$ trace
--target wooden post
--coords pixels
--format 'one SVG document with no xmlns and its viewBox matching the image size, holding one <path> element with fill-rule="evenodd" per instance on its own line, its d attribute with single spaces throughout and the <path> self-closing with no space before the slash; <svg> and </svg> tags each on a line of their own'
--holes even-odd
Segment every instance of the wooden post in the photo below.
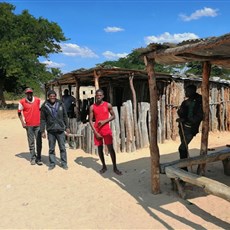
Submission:
<svg viewBox="0 0 230 230">
<path fill-rule="evenodd" d="M 59 99 L 62 100 L 62 86 L 63 85 L 59 84 L 58 91 Z"/>
<path fill-rule="evenodd" d="M 101 72 L 99 71 L 94 70 L 94 74 L 95 86 L 95 90 L 98 90 L 99 88 L 99 79 L 101 75 Z"/>
<path fill-rule="evenodd" d="M 136 92 L 134 88 L 133 82 L 134 74 L 133 72 L 129 77 L 130 89 L 131 87 L 133 102 L 133 111 L 134 127 L 134 131 L 136 146 L 138 150 L 140 147 L 140 134 L 137 123 L 137 107 Z"/>
<path fill-rule="evenodd" d="M 150 138 L 150 144 L 151 164 L 151 181 L 152 191 L 155 195 L 160 193 L 160 181 L 159 162 L 160 159 L 159 154 L 159 150 L 157 140 L 157 117 L 158 113 L 157 108 L 157 91 L 156 78 L 154 70 L 154 66 L 155 62 L 154 59 L 148 59 L 145 55 L 144 59 L 147 71 L 148 77 L 149 88 L 150 98 L 150 111 L 151 117 Z"/>
<path fill-rule="evenodd" d="M 112 80 L 110 80 L 109 83 L 109 100 L 108 100 L 112 106 L 114 104 L 113 97 L 113 87 Z"/>
<path fill-rule="evenodd" d="M 200 155 L 207 155 L 208 143 L 209 122 L 209 79 L 211 70 L 211 66 L 210 62 L 207 62 L 207 61 L 203 63 L 202 86 L 201 84 L 201 88 L 202 96 L 203 116 L 202 129 L 201 144 Z M 205 164 L 201 164 L 203 165 L 199 165 L 197 169 L 197 174 L 200 175 L 204 175 L 205 173 Z"/>
<path fill-rule="evenodd" d="M 75 78 L 76 82 L 75 83 L 76 89 L 75 94 L 76 92 L 76 97 L 75 95 L 76 101 L 76 105 L 75 109 L 76 108 L 75 110 L 77 121 L 80 121 L 80 82 L 78 77 Z"/>
</svg>

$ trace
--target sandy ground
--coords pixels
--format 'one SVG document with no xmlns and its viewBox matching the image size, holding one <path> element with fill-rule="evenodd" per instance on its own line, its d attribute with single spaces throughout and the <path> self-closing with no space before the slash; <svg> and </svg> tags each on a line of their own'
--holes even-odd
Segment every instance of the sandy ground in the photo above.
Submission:
<svg viewBox="0 0 230 230">
<path fill-rule="evenodd" d="M 108 171 L 101 176 L 97 171 L 102 167 L 97 156 L 87 154 L 80 150 L 68 149 L 68 160 L 69 170 L 65 171 L 58 166 L 52 171 L 48 171 L 48 149 L 47 140 L 43 140 L 43 166 L 31 166 L 29 162 L 29 154 L 25 130 L 21 126 L 15 111 L 0 111 L 0 215 L 1 219 L 0 224 L 0 229 L 230 229 L 230 202 L 212 195 L 205 194 L 201 188 L 195 187 L 186 190 L 187 200 L 180 199 L 175 191 L 171 190 L 170 180 L 164 175 L 160 176 L 162 194 L 156 195 L 151 194 L 150 171 L 150 160 L 148 148 L 131 153 L 117 153 L 118 168 L 123 171 L 123 176 L 118 176 L 113 173 L 110 157 L 106 155 L 106 161 L 108 165 Z M 169 141 L 159 145 L 161 157 L 161 162 L 167 162 L 178 159 L 177 149 L 180 142 Z M 207 171 L 207 176 L 230 186 L 230 177 L 224 176 L 222 162 L 208 164 Z M 210 133 L 209 147 L 218 150 L 230 143 L 230 133 L 220 133 L 214 134 Z M 190 143 L 191 155 L 198 155 L 200 146 L 200 134 Z"/>
</svg>

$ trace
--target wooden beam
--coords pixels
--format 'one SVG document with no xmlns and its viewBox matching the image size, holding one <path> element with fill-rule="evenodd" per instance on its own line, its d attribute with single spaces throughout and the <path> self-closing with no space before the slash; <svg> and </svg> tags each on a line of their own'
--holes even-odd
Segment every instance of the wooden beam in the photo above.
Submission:
<svg viewBox="0 0 230 230">
<path fill-rule="evenodd" d="M 224 160 L 230 157 L 230 149 L 224 149 L 224 150 L 206 155 L 202 155 L 194 157 L 178 160 L 167 163 L 161 164 L 160 167 L 160 171 L 163 175 L 165 172 L 166 167 L 171 166 L 177 167 L 180 168 L 201 164 Z"/>
<path fill-rule="evenodd" d="M 230 187 L 224 184 L 205 177 L 199 176 L 197 175 L 178 168 L 174 166 L 169 166 L 165 168 L 166 172 L 166 175 L 170 178 L 177 179 L 179 178 L 184 181 L 189 183 L 203 188 L 206 193 L 215 195 L 224 199 L 230 201 Z"/>
<path fill-rule="evenodd" d="M 157 121 L 158 117 L 157 102 L 157 92 L 156 77 L 154 69 L 154 65 L 155 63 L 154 59 L 149 59 L 145 56 L 144 58 L 148 76 L 148 80 L 150 97 L 150 113 L 151 119 L 150 126 L 150 144 L 151 164 L 151 181 L 152 191 L 155 195 L 160 193 L 160 181 L 159 162 L 160 159 L 159 154 L 159 149 L 157 139 Z"/>
</svg>

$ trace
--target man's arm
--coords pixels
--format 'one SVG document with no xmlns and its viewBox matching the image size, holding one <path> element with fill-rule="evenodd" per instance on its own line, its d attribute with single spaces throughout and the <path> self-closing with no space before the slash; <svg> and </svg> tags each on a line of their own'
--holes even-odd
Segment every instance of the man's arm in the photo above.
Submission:
<svg viewBox="0 0 230 230">
<path fill-rule="evenodd" d="M 89 111 L 89 122 L 92 129 L 95 134 L 96 130 L 97 129 L 95 129 L 93 120 L 94 116 L 93 109 L 93 105 L 91 105 Z"/>
<path fill-rule="evenodd" d="M 45 109 L 43 105 L 40 110 L 41 111 L 40 116 L 40 129 L 42 136 L 42 138 L 46 138 L 45 127 L 46 129 L 46 120 Z"/>
<path fill-rule="evenodd" d="M 18 111 L 18 116 L 21 122 L 23 128 L 26 128 L 26 123 L 25 122 L 22 114 L 21 111 Z"/>
<path fill-rule="evenodd" d="M 18 116 L 21 122 L 23 128 L 26 128 L 26 124 L 24 120 L 24 118 L 22 113 L 23 109 L 23 106 L 21 102 L 19 102 L 18 107 Z"/>
<path fill-rule="evenodd" d="M 102 137 L 96 130 L 94 126 L 93 117 L 94 119 L 93 105 L 91 105 L 89 111 L 89 122 L 92 129 L 94 133 L 94 135 L 95 135 L 97 139 L 102 139 Z"/>
</svg>

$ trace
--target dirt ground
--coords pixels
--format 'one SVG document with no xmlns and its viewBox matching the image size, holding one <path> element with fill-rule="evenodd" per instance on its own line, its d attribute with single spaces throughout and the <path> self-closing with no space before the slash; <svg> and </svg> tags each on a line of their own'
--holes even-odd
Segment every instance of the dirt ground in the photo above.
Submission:
<svg viewBox="0 0 230 230">
<path fill-rule="evenodd" d="M 88 154 L 80 150 L 67 149 L 69 170 L 67 172 L 58 166 L 53 171 L 48 171 L 48 149 L 47 140 L 43 140 L 43 147 L 42 156 L 43 166 L 32 166 L 29 162 L 29 153 L 25 130 L 21 126 L 15 111 L 0 111 L 0 214 L 1 218 L 0 229 L 230 229 L 230 202 L 215 196 L 206 194 L 201 188 L 193 186 L 186 190 L 187 200 L 179 199 L 177 192 L 171 190 L 170 180 L 164 175 L 160 176 L 162 194 L 156 195 L 151 194 L 150 171 L 150 156 L 148 148 L 131 153 L 117 153 L 118 168 L 124 173 L 121 177 L 113 174 L 111 161 L 109 156 L 105 156 L 109 171 L 102 175 L 97 172 L 102 167 L 97 156 Z M 178 141 L 169 141 L 159 145 L 162 163 L 178 159 L 177 149 L 179 145 Z M 230 177 L 224 175 L 221 161 L 208 164 L 206 176 L 230 186 Z M 226 144 L 230 144 L 230 133 L 210 133 L 209 140 L 209 148 L 224 149 Z M 198 155 L 200 146 L 200 135 L 198 134 L 190 144 L 191 155 Z M 59 153 L 57 148 L 57 156 L 59 160 Z"/>
</svg>

